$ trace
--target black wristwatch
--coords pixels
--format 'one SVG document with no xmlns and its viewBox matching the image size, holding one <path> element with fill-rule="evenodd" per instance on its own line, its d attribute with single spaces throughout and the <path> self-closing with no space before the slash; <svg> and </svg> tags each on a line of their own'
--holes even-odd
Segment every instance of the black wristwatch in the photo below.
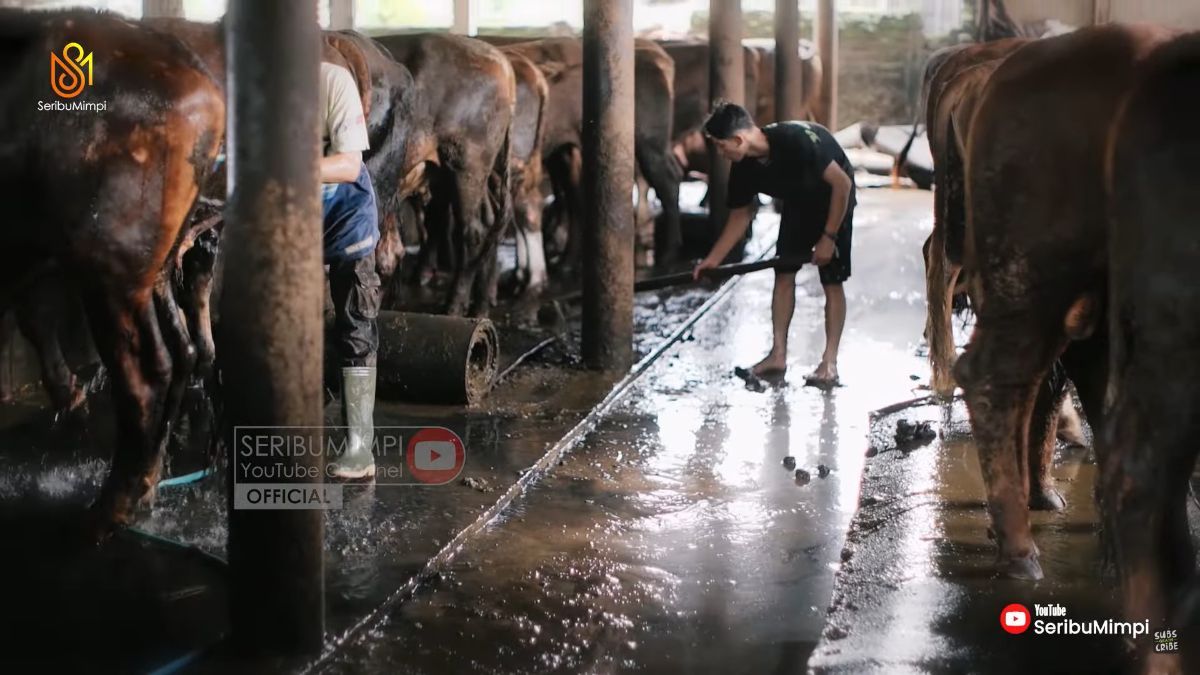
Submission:
<svg viewBox="0 0 1200 675">
<path fill-rule="evenodd" d="M 835 232 L 835 234 L 831 234 L 827 231 L 822 230 L 822 235 L 828 238 L 835 243 L 837 242 L 837 236 Z"/>
</svg>

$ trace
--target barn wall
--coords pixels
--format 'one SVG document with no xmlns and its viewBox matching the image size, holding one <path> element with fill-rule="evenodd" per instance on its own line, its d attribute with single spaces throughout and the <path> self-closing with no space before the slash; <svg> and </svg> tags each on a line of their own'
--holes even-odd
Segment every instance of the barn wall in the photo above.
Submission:
<svg viewBox="0 0 1200 675">
<path fill-rule="evenodd" d="M 1023 24 L 1054 19 L 1073 26 L 1091 25 L 1094 21 L 1096 1 L 1103 3 L 1107 0 L 1005 0 L 1004 4 L 1012 18 L 1019 24 Z M 1146 0 L 1151 3 L 1161 0 Z M 1117 2 L 1122 0 L 1111 0 Z"/>
<path fill-rule="evenodd" d="M 1200 3 L 1195 0 L 1095 0 L 1099 3 L 1098 18 L 1118 22 L 1150 22 L 1190 30 L 1200 29 Z"/>
<path fill-rule="evenodd" d="M 1200 29 L 1200 3 L 1195 0 L 1005 0 L 1005 5 L 1013 19 L 1020 23 L 1030 23 L 1053 18 L 1069 25 L 1082 26 L 1098 22 L 1141 22 L 1156 23 L 1191 30 Z"/>
</svg>

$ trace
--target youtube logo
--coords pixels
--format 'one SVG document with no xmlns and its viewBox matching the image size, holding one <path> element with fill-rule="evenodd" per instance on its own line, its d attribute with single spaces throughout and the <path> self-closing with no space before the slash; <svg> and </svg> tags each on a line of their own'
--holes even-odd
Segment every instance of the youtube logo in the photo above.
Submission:
<svg viewBox="0 0 1200 675">
<path fill-rule="evenodd" d="M 426 427 L 412 436 L 407 446 L 406 464 L 413 478 L 422 483 L 434 485 L 450 482 L 460 473 L 465 463 L 465 448 L 463 442 L 455 432 L 442 427 Z"/>
<path fill-rule="evenodd" d="M 1020 634 L 1025 632 L 1030 626 L 1030 614 L 1025 606 L 1017 603 L 1006 605 L 1000 615 L 1000 622 L 1003 629 L 1010 634 Z"/>
</svg>

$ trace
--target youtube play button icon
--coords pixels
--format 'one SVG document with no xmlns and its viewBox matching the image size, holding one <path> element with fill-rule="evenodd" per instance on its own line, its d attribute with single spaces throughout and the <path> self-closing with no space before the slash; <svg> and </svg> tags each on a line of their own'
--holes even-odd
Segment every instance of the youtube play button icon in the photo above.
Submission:
<svg viewBox="0 0 1200 675">
<path fill-rule="evenodd" d="M 422 483 L 434 485 L 448 483 L 460 473 L 465 463 L 465 447 L 459 436 L 451 430 L 441 427 L 427 427 L 414 434 L 407 445 L 406 464 L 413 478 Z"/>
</svg>

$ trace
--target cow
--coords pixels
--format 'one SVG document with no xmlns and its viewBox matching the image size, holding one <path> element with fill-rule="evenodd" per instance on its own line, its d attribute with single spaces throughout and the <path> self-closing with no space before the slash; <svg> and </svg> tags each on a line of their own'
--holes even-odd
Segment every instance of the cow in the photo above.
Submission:
<svg viewBox="0 0 1200 675">
<path fill-rule="evenodd" d="M 1026 44 L 1003 61 L 989 78 L 972 121 L 965 160 L 968 218 L 962 262 L 977 319 L 970 343 L 953 371 L 963 389 L 987 492 L 988 509 L 999 550 L 999 570 L 1008 577 L 1038 580 L 1043 574 L 1030 528 L 1029 503 L 1059 500 L 1045 465 L 1054 436 L 1057 359 L 1076 387 L 1087 418 L 1097 428 L 1105 426 L 1102 408 L 1107 375 L 1107 334 L 1104 308 L 1107 268 L 1104 148 L 1121 100 L 1134 81 L 1138 62 L 1171 32 L 1147 26 L 1104 25 Z"/>
<path fill-rule="evenodd" d="M 753 108 L 755 121 L 759 124 L 763 125 L 779 121 L 776 110 L 775 91 L 775 73 L 776 67 L 774 42 L 751 39 L 743 43 L 753 47 L 758 54 L 757 99 Z M 801 40 L 798 47 L 798 54 L 800 58 L 801 110 L 801 118 L 812 121 L 822 77 L 822 67 L 820 59 L 813 44 L 807 40 Z"/>
<path fill-rule="evenodd" d="M 583 205 L 582 201 L 580 153 L 582 129 L 582 42 L 577 38 L 550 38 L 533 41 L 495 36 L 480 36 L 483 40 L 505 46 L 526 56 L 541 69 L 549 85 L 543 148 L 544 165 L 551 180 L 555 201 L 546 223 L 560 228 L 563 220 L 569 224 L 562 264 L 567 267 L 577 267 L 582 251 Z M 678 199 L 682 171 L 671 152 L 674 66 L 672 59 L 654 42 L 638 38 L 635 42 L 635 157 L 637 170 L 655 191 L 664 212 L 654 235 L 655 259 L 662 265 L 678 259 L 682 245 Z"/>
<path fill-rule="evenodd" d="M 743 42 L 754 48 L 758 55 L 758 83 L 755 89 L 758 95 L 754 109 L 754 119 L 759 125 L 769 124 L 780 120 L 775 111 L 775 41 L 747 40 Z M 817 101 L 817 97 L 821 95 L 821 57 L 812 43 L 807 40 L 801 40 L 797 51 L 800 59 L 800 119 L 814 120 Z"/>
<path fill-rule="evenodd" d="M 0 190 L 12 226 L 0 229 L 0 310 L 12 303 L 12 289 L 48 265 L 57 263 L 81 298 L 100 357 L 111 376 L 116 418 L 116 443 L 110 469 L 89 512 L 89 533 L 97 538 L 130 519 L 137 502 L 152 497 L 170 427 L 195 360 L 195 349 L 182 318 L 167 271 L 198 196 L 213 169 L 224 131 L 225 107 L 217 77 L 177 39 L 110 14 L 81 11 L 42 13 L 0 11 L 1 62 L 7 75 L 0 89 Z M 73 102 L 94 104 L 92 109 L 39 111 L 38 101 L 62 102 L 48 86 L 47 67 L 58 89 L 74 92 Z M 84 49 L 95 55 L 90 87 L 84 83 L 82 67 L 73 73 L 62 58 L 84 58 Z M 51 53 L 60 61 L 48 65 Z"/>
<path fill-rule="evenodd" d="M 925 120 L 935 172 L 934 217 L 933 230 L 923 246 L 926 269 L 927 304 L 926 336 L 928 340 L 932 390 L 938 395 L 947 398 L 954 396 L 955 386 L 951 371 L 956 356 L 951 319 L 952 301 L 961 271 L 963 239 L 966 225 L 964 173 L 963 159 L 972 116 L 991 74 L 1004 59 L 1027 43 L 1026 39 L 1013 38 L 994 42 L 948 47 L 933 53 L 926 66 L 923 85 L 925 93 Z"/>
<path fill-rule="evenodd" d="M 685 170 L 708 174 L 709 168 L 709 155 L 700 130 L 712 106 L 710 75 L 710 50 L 707 42 L 682 41 L 661 41 L 661 46 L 675 62 L 673 125 L 672 142 L 677 146 L 676 157 L 683 159 Z M 743 46 L 744 98 L 748 111 L 756 112 L 760 83 L 760 54 L 754 47 Z M 756 123 L 766 124 L 756 118 Z"/>
<path fill-rule="evenodd" d="M 452 315 L 463 315 L 468 309 L 477 316 L 486 314 L 496 301 L 496 244 L 513 220 L 511 193 L 511 127 L 516 101 L 516 84 L 510 60 L 496 48 L 478 40 L 449 34 L 380 35 L 375 40 L 411 72 L 422 117 L 431 121 L 429 128 L 436 153 L 436 166 L 440 174 L 431 181 L 433 195 L 425 223 L 453 234 L 454 246 L 455 262 L 454 279 L 444 311 Z M 421 257 L 427 257 L 432 247 L 422 246 Z"/>
<path fill-rule="evenodd" d="M 1194 279 L 1200 260 L 1200 222 L 1195 211 L 1195 187 L 1200 177 L 1200 138 L 1193 119 L 1200 102 L 1200 34 L 1190 34 L 1161 47 L 1147 60 L 1111 134 L 1107 159 L 1108 201 L 1111 214 L 1107 249 L 1110 347 L 1110 409 L 1098 447 L 1101 456 L 1099 489 L 1101 509 L 1122 581 L 1124 612 L 1131 621 L 1149 620 L 1151 632 L 1191 625 L 1197 608 L 1195 557 L 1186 514 L 1190 481 L 1197 459 L 1200 365 L 1196 352 L 1200 341 L 1200 288 Z M 1138 649 L 1143 673 L 1183 674 L 1180 654 L 1151 650 L 1146 636 Z"/>
<path fill-rule="evenodd" d="M 512 126 L 512 182 L 514 219 L 517 248 L 517 266 L 526 293 L 536 294 L 547 283 L 547 271 L 542 231 L 542 216 L 544 197 L 542 189 L 543 175 L 542 154 L 549 90 L 549 86 L 540 69 L 518 50 L 501 46 L 501 51 L 510 59 L 516 81 L 516 104 Z"/>
</svg>

